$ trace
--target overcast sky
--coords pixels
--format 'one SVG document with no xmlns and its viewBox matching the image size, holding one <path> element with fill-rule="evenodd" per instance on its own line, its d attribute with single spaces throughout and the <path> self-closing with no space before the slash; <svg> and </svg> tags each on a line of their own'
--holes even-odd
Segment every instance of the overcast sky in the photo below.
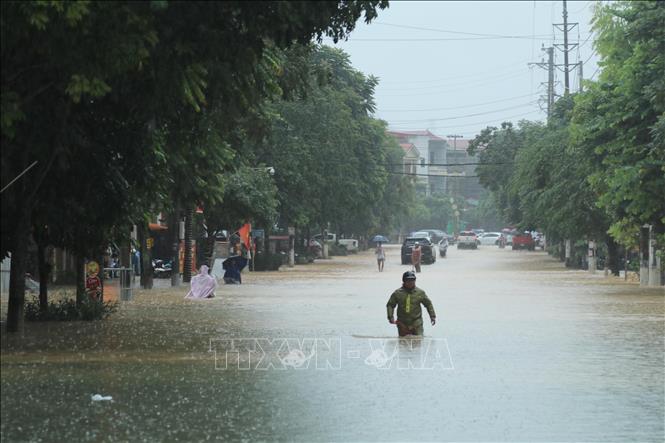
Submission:
<svg viewBox="0 0 665 443">
<path fill-rule="evenodd" d="M 376 90 L 377 117 L 388 121 L 390 129 L 407 130 L 427 129 L 440 136 L 456 134 L 471 138 L 487 125 L 497 125 L 506 120 L 517 121 L 521 119 L 544 120 L 545 113 L 538 104 L 538 99 L 547 90 L 540 84 L 547 81 L 547 71 L 538 67 L 529 67 L 527 63 L 546 61 L 546 53 L 540 48 L 563 43 L 563 33 L 554 29 L 552 23 L 562 23 L 563 1 L 503 1 L 481 2 L 391 1 L 389 9 L 379 12 L 378 18 L 369 25 L 360 22 L 348 40 L 335 45 L 349 54 L 354 67 L 368 75 L 379 77 L 380 83 Z M 568 22 L 580 24 L 569 33 L 569 42 L 579 44 L 579 49 L 571 50 L 569 63 L 586 62 L 583 68 L 584 78 L 597 77 L 597 57 L 594 53 L 590 22 L 594 1 L 568 1 Z M 563 71 L 556 71 L 556 93 L 563 93 Z M 576 69 L 570 75 L 571 90 L 577 90 L 579 82 Z M 563 64 L 563 53 L 555 49 L 555 63 Z M 333 45 L 332 40 L 324 40 L 325 44 Z"/>
</svg>

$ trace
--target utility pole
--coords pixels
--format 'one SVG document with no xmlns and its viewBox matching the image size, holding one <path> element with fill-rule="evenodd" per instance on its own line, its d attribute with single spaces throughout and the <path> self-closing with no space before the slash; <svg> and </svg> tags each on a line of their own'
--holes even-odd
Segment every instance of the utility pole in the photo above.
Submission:
<svg viewBox="0 0 665 443">
<path fill-rule="evenodd" d="M 568 48 L 568 26 L 567 1 L 563 0 L 563 9 L 564 49 L 564 63 L 565 67 L 564 72 L 565 76 L 564 85 L 564 95 L 568 95 L 570 88 L 569 76 L 569 72 L 568 65 L 569 67 Z"/>
<path fill-rule="evenodd" d="M 543 62 L 529 63 L 530 67 L 532 65 L 547 69 L 548 73 L 547 92 L 546 102 L 547 104 L 547 112 L 548 120 L 550 119 L 555 97 L 554 90 L 554 47 L 549 47 L 547 48 L 543 47 L 542 50 L 548 53 L 548 59 L 547 63 Z"/>
<path fill-rule="evenodd" d="M 568 36 L 568 32 L 575 28 L 579 23 L 568 23 L 567 2 L 563 0 L 563 23 L 554 24 L 554 27 L 562 32 L 563 32 L 564 45 L 558 44 L 553 45 L 564 53 L 564 62 L 563 66 L 564 78 L 564 95 L 568 95 L 570 92 L 570 82 L 569 75 L 570 71 L 569 62 L 569 52 L 578 46 L 578 43 L 569 43 Z M 574 66 L 579 66 L 579 64 L 575 64 Z M 562 65 L 557 65 L 558 67 Z"/>
<path fill-rule="evenodd" d="M 583 92 L 583 62 L 580 60 L 578 64 L 578 74 L 579 84 L 578 88 L 580 93 Z"/>
<path fill-rule="evenodd" d="M 446 136 L 453 139 L 453 150 L 456 151 L 456 140 L 463 137 L 462 135 L 454 134 L 450 134 Z M 444 192 L 448 192 L 449 191 L 448 182 L 448 171 L 446 168 L 446 175 L 444 178 Z"/>
<path fill-rule="evenodd" d="M 456 142 L 457 138 L 461 138 L 464 136 L 460 135 L 454 134 L 452 135 L 447 135 L 448 138 L 452 138 L 453 140 L 453 147 L 455 151 L 456 149 Z"/>
</svg>

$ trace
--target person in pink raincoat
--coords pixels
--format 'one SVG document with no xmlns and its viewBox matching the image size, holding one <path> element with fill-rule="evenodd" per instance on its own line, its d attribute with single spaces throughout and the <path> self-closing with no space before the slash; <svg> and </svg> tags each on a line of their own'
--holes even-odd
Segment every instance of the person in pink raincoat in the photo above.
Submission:
<svg viewBox="0 0 665 443">
<path fill-rule="evenodd" d="M 185 298 L 212 298 L 215 296 L 214 291 L 217 285 L 216 280 L 213 276 L 209 275 L 209 269 L 207 265 L 202 265 L 198 274 L 191 279 L 191 289 Z"/>
</svg>

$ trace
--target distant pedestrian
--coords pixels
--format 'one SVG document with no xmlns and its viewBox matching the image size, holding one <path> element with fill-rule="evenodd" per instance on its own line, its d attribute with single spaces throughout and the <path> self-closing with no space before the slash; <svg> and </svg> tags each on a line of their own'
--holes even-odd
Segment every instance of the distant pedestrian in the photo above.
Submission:
<svg viewBox="0 0 665 443">
<path fill-rule="evenodd" d="M 140 275 L 140 252 L 137 250 L 133 248 L 132 250 L 132 254 L 131 258 L 133 270 L 134 272 L 134 276 Z"/>
<path fill-rule="evenodd" d="M 425 306 L 428 312 L 433 327 L 436 322 L 436 314 L 433 305 L 431 301 L 423 290 L 415 286 L 416 276 L 412 271 L 408 271 L 403 274 L 402 280 L 404 285 L 392 293 L 387 304 L 387 316 L 389 323 L 397 325 L 399 337 L 410 335 L 422 336 L 424 333 L 421 305 Z M 394 315 L 395 307 L 397 307 L 397 320 L 394 319 Z"/>
<path fill-rule="evenodd" d="M 421 272 L 421 268 L 422 250 L 420 245 L 419 242 L 416 242 L 412 250 L 412 255 L 411 255 L 413 270 L 414 268 L 415 272 L 420 273 Z"/>
<path fill-rule="evenodd" d="M 376 247 L 375 254 L 377 258 L 377 263 L 379 272 L 382 272 L 384 267 L 385 259 L 385 251 L 383 248 L 381 243 L 379 242 Z"/>
</svg>

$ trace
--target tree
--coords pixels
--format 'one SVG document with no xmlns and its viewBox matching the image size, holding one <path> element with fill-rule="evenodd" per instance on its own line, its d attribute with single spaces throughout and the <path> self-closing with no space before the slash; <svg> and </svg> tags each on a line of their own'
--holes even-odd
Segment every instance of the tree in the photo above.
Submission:
<svg viewBox="0 0 665 443">
<path fill-rule="evenodd" d="M 265 49 L 272 44 L 283 47 L 328 35 L 336 41 L 348 35 L 362 14 L 369 23 L 380 9 L 387 7 L 386 1 L 360 1 L 339 3 L 245 2 L 180 3 L 176 2 L 74 2 L 2 2 L 2 177 L 16 177 L 36 159 L 39 164 L 1 196 L 3 213 L 15 215 L 2 221 L 2 254 L 13 253 L 7 330 L 16 331 L 22 319 L 26 246 L 37 205 L 46 178 L 56 183 L 64 177 L 76 183 L 82 168 L 72 167 L 83 152 L 93 161 L 82 174 L 89 175 L 91 165 L 109 169 L 110 180 L 98 180 L 84 197 L 66 192 L 55 196 L 56 203 L 71 197 L 69 208 L 90 207 L 90 197 L 103 200 L 115 195 L 122 203 L 100 222 L 109 224 L 94 231 L 100 234 L 141 219 L 149 204 L 165 204 L 168 194 L 159 184 L 175 172 L 178 178 L 195 171 L 178 168 L 180 157 L 189 160 L 199 152 L 199 146 L 183 146 L 182 141 L 207 140 L 206 134 L 191 134 L 204 128 L 196 115 L 216 116 L 214 125 L 219 141 L 230 140 L 236 124 L 265 94 L 268 76 L 260 63 Z M 91 225 L 89 219 L 68 218 L 60 221 L 75 231 Z M 99 238 L 95 235 L 90 244 L 79 245 L 81 250 L 93 249 Z M 109 135 L 117 144 L 97 139 Z M 83 236 L 76 235 L 76 243 L 84 243 Z"/>
<path fill-rule="evenodd" d="M 598 196 L 598 204 L 613 216 L 610 231 L 616 237 L 623 237 L 622 232 L 646 223 L 653 225 L 661 240 L 665 242 L 665 200 L 662 195 L 665 184 L 665 144 L 663 138 L 665 111 L 665 83 L 662 76 L 665 71 L 665 3 L 645 0 L 645 2 L 615 2 L 597 7 L 594 19 L 594 29 L 598 34 L 595 45 L 600 56 L 602 69 L 598 82 L 588 82 L 586 92 L 577 97 L 572 126 L 573 139 L 578 149 L 599 161 L 601 165 L 588 179 Z"/>
</svg>

